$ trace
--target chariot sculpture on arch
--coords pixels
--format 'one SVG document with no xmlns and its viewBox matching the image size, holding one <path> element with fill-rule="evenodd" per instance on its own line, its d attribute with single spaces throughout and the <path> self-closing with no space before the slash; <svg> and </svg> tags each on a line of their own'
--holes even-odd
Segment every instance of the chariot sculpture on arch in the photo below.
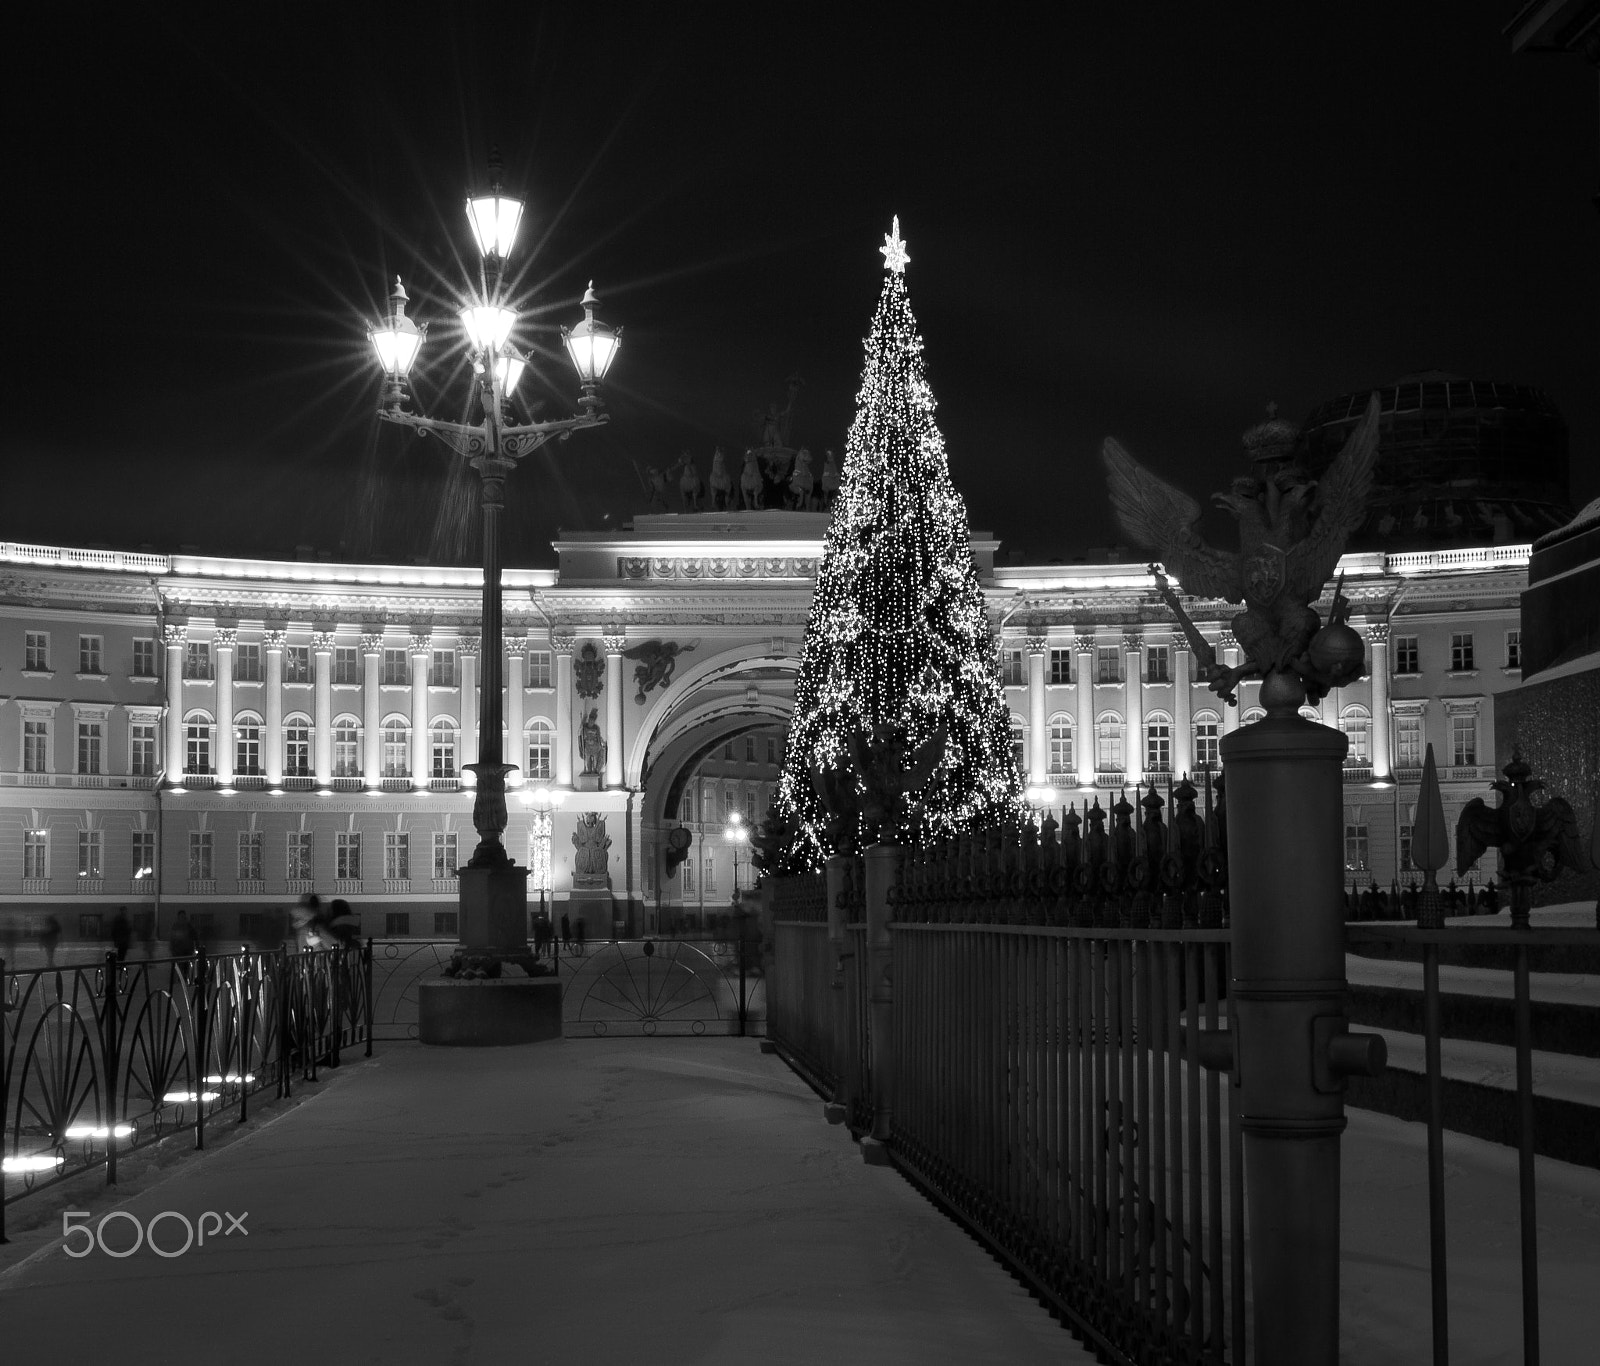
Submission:
<svg viewBox="0 0 1600 1366">
<path fill-rule="evenodd" d="M 1269 408 L 1269 418 L 1244 435 L 1254 469 L 1211 500 L 1229 511 L 1239 524 L 1239 551 L 1230 553 L 1208 545 L 1196 531 L 1201 509 L 1192 498 L 1143 467 L 1116 440 L 1107 437 L 1102 452 L 1111 500 L 1124 536 L 1160 556 L 1150 568 L 1195 653 L 1199 677 L 1220 697 L 1237 707 L 1237 685 L 1245 677 L 1261 677 L 1261 704 L 1271 716 L 1293 716 L 1305 702 L 1319 702 L 1330 690 L 1353 682 L 1365 673 L 1365 650 L 1359 635 L 1345 622 L 1350 604 L 1337 583 L 1326 623 L 1312 606 L 1335 571 L 1349 536 L 1364 518 L 1377 455 L 1379 397 L 1374 393 L 1363 416 L 1321 480 L 1313 480 L 1292 458 L 1298 431 Z M 1247 658 L 1237 666 L 1224 665 L 1188 615 L 1163 570 L 1173 571 L 1187 595 L 1244 604 L 1229 625 Z"/>
</svg>

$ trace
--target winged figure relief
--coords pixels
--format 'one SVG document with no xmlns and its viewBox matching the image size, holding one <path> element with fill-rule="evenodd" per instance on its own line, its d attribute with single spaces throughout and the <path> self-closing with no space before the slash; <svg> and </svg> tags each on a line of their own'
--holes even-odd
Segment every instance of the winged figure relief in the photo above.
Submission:
<svg viewBox="0 0 1600 1366">
<path fill-rule="evenodd" d="M 1157 570 L 1159 581 L 1196 653 L 1200 676 L 1218 695 L 1236 704 L 1235 690 L 1242 677 L 1280 673 L 1297 680 L 1313 700 L 1362 673 L 1359 637 L 1353 674 L 1346 653 L 1336 665 L 1325 648 L 1313 649 L 1313 638 L 1335 627 L 1354 637 L 1342 618 L 1348 605 L 1337 591 L 1327 628 L 1311 605 L 1332 577 L 1350 532 L 1364 519 L 1377 453 L 1379 398 L 1374 393 L 1363 416 L 1319 482 L 1292 463 L 1234 480 L 1230 491 L 1213 495 L 1213 502 L 1228 510 L 1238 523 L 1239 551 L 1222 551 L 1204 542 L 1196 528 L 1201 512 L 1198 502 L 1139 464 L 1115 439 L 1107 438 L 1102 451 L 1112 504 L 1124 535 L 1133 543 L 1153 550 L 1191 596 L 1244 604 L 1230 625 L 1247 659 L 1238 666 L 1224 666 L 1191 622 Z"/>
<path fill-rule="evenodd" d="M 700 642 L 696 638 L 681 646 L 678 642 L 652 639 L 623 651 L 624 657 L 635 661 L 636 703 L 643 704 L 647 693 L 658 687 L 664 688 L 670 684 L 676 667 L 677 658 L 680 653 L 694 650 Z"/>
</svg>

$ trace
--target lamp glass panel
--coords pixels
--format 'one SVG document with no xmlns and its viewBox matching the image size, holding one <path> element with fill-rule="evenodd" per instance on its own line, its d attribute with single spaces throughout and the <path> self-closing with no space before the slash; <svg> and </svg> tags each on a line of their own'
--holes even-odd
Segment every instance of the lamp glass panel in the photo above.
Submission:
<svg viewBox="0 0 1600 1366">
<path fill-rule="evenodd" d="M 603 380 L 619 346 L 619 339 L 615 334 L 587 331 L 581 324 L 566 336 L 566 342 L 574 364 L 582 380 L 586 382 Z"/>
<path fill-rule="evenodd" d="M 524 206 L 520 200 L 504 196 L 491 195 L 467 200 L 467 215 L 476 242 L 482 255 L 504 259 L 509 257 L 518 229 Z"/>
<path fill-rule="evenodd" d="M 459 315 L 473 349 L 485 353 L 496 353 L 507 340 L 518 316 L 516 311 L 494 305 L 478 305 L 461 309 Z"/>
<path fill-rule="evenodd" d="M 420 346 L 421 334 L 415 330 L 404 330 L 388 325 L 383 327 L 371 329 L 369 335 L 383 370 L 391 376 L 403 376 L 407 374 Z"/>
<path fill-rule="evenodd" d="M 527 363 L 520 355 L 500 356 L 495 363 L 495 374 L 502 394 L 509 396 L 514 392 Z"/>
</svg>

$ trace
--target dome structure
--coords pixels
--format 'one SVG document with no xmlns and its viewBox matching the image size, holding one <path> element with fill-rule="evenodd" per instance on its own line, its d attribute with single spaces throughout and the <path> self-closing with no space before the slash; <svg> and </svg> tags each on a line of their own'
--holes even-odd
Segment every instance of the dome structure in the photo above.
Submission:
<svg viewBox="0 0 1600 1366">
<path fill-rule="evenodd" d="M 1528 542 L 1568 522 L 1573 514 L 1568 489 L 1568 434 L 1564 419 L 1546 394 L 1530 386 L 1479 380 L 1434 371 L 1406 376 L 1381 389 L 1380 447 L 1369 517 L 1351 537 L 1350 548 L 1391 551 L 1435 549 L 1451 545 Z M 1303 425 L 1297 456 L 1309 473 L 1319 477 L 1334 459 L 1365 410 L 1371 390 L 1337 396 L 1313 410 Z"/>
</svg>

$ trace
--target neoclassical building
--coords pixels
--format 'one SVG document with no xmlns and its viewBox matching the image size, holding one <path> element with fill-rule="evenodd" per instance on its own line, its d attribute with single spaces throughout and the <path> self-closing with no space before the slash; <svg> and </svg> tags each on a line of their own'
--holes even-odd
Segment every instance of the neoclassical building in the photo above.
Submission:
<svg viewBox="0 0 1600 1366">
<path fill-rule="evenodd" d="M 268 913 L 309 892 L 348 898 L 373 936 L 454 934 L 456 867 L 474 844 L 466 764 L 475 759 L 480 573 L 470 569 L 148 555 L 0 542 L 0 814 L 0 915 L 23 933 L 52 914 L 69 938 L 100 938 L 119 905 L 161 935 L 179 906 L 215 942 L 252 936 Z M 557 915 L 569 907 L 577 827 L 603 821 L 613 924 L 636 933 L 668 918 L 719 910 L 751 879 L 745 829 L 763 816 L 776 779 L 827 514 L 766 511 L 639 515 L 616 532 L 570 534 L 556 544 L 557 568 L 505 573 L 507 756 L 519 765 L 506 843 Z M 1253 683 L 1232 710 L 1195 682 L 1190 652 L 1142 564 L 995 565 L 998 541 L 979 533 L 972 543 L 990 605 L 1020 765 L 1037 804 L 1114 802 L 1117 789 L 1215 765 L 1219 737 L 1253 713 Z M 1402 878 L 1424 745 L 1435 747 L 1449 819 L 1494 776 L 1494 696 L 1520 679 L 1518 596 L 1526 584 L 1527 544 L 1484 545 L 1345 556 L 1352 621 L 1368 642 L 1371 676 L 1325 700 L 1320 718 L 1350 736 L 1346 797 L 1347 860 L 1354 880 Z M 1229 659 L 1231 605 L 1194 600 L 1190 614 Z"/>
</svg>

